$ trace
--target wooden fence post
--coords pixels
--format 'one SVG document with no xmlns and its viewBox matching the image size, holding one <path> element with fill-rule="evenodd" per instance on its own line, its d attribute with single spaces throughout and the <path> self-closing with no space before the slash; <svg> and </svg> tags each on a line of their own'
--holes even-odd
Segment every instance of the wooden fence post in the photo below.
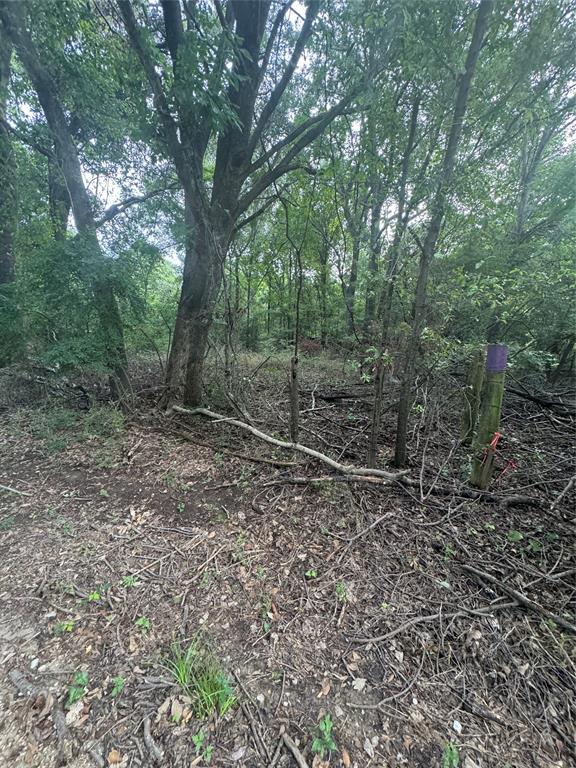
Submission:
<svg viewBox="0 0 576 768">
<path fill-rule="evenodd" d="M 498 344 L 489 344 L 487 350 L 485 372 L 485 381 L 480 410 L 479 422 L 477 435 L 473 442 L 473 465 L 470 481 L 471 485 L 483 489 L 487 488 L 492 475 L 496 448 L 500 435 L 498 431 L 504 390 L 504 383 L 508 349 L 506 345 Z"/>
<path fill-rule="evenodd" d="M 466 387 L 464 391 L 464 404 L 462 420 L 461 440 L 463 445 L 471 445 L 476 428 L 484 378 L 485 356 L 485 351 L 482 349 L 475 352 L 471 363 Z"/>
</svg>

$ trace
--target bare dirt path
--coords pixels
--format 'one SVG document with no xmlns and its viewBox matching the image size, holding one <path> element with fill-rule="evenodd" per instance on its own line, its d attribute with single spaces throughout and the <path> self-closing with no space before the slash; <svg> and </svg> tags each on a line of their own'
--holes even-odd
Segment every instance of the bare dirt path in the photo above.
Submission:
<svg viewBox="0 0 576 768">
<path fill-rule="evenodd" d="M 551 611 L 573 619 L 574 526 L 563 503 L 551 514 L 530 507 L 506 508 L 459 498 L 420 501 L 399 488 L 328 482 L 312 485 L 291 484 L 290 476 L 325 474 L 299 458 L 296 469 L 251 463 L 228 455 L 226 448 L 271 459 L 270 446 L 197 420 L 188 425 L 198 441 L 213 443 L 213 450 L 138 423 L 123 425 L 108 409 L 96 408 L 88 414 L 20 409 L 7 414 L 0 432 L 1 483 L 27 494 L 0 493 L 0 766 L 50 766 L 60 756 L 68 765 L 173 766 L 205 765 L 261 767 L 297 765 L 286 746 L 273 758 L 283 729 L 296 742 L 309 766 L 453 766 L 456 753 L 464 767 L 566 768 L 574 763 L 574 639 L 547 620 L 515 604 L 506 592 L 463 571 L 461 564 L 473 565 L 531 597 Z M 223 718 L 200 723 L 164 666 L 173 641 L 187 642 L 200 632 L 233 680 L 238 702 Z M 320 720 L 330 715 L 336 749 L 323 761 L 311 751 Z M 80 705 L 65 707 L 77 674 L 85 675 Z M 13 672 L 22 673 L 35 690 L 32 695 L 18 694 Z M 203 731 L 205 743 L 199 754 L 193 736 Z M 58 729 L 57 708 L 69 721 Z"/>
</svg>

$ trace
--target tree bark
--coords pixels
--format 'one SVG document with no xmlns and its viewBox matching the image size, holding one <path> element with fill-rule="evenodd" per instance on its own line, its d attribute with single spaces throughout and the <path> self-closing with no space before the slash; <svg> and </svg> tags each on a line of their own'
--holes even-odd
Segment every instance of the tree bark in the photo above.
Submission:
<svg viewBox="0 0 576 768">
<path fill-rule="evenodd" d="M 358 266 L 360 251 L 360 238 L 358 233 L 352 232 L 352 258 L 351 262 L 348 282 L 345 287 L 344 294 L 347 317 L 347 326 L 350 333 L 355 333 L 355 301 L 358 273 Z"/>
<path fill-rule="evenodd" d="M 382 209 L 382 203 L 379 192 L 373 187 L 373 194 L 376 198 L 370 209 L 370 228 L 369 249 L 368 272 L 367 277 L 364 324 L 364 336 L 368 342 L 374 334 L 374 322 L 376 318 L 376 307 L 377 303 L 376 298 L 379 261 L 381 253 L 381 240 L 380 221 Z"/>
<path fill-rule="evenodd" d="M 434 257 L 441 227 L 444 219 L 447 194 L 452 178 L 472 81 L 493 5 L 493 0 L 481 0 L 476 17 L 473 33 L 466 60 L 464 72 L 459 78 L 451 124 L 441 169 L 431 207 L 431 216 L 425 240 L 421 252 L 413 313 L 412 331 L 409 340 L 404 367 L 399 403 L 395 452 L 395 466 L 404 466 L 407 458 L 407 439 L 408 419 L 411 406 L 411 388 L 421 334 L 425 323 L 428 279 L 431 261 Z"/>
<path fill-rule="evenodd" d="M 63 177 L 60 169 L 54 158 L 48 158 L 48 184 L 50 216 L 52 227 L 53 235 L 56 241 L 63 241 L 66 237 L 68 222 L 71 206 L 70 198 L 64 177 Z"/>
</svg>

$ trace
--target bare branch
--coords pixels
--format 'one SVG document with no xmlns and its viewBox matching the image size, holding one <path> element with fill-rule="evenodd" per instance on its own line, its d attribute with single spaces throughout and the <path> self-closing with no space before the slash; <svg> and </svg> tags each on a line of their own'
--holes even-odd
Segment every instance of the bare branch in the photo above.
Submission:
<svg viewBox="0 0 576 768">
<path fill-rule="evenodd" d="M 249 142 L 248 149 L 249 157 L 255 149 L 263 131 L 277 107 L 287 87 L 291 80 L 302 53 L 312 32 L 313 23 L 319 11 L 319 0 L 311 0 L 308 6 L 304 22 L 289 62 L 282 76 L 272 92 L 259 117 Z"/>
<path fill-rule="evenodd" d="M 157 189 L 145 194 L 131 196 L 109 207 L 95 223 L 97 228 L 108 222 L 120 214 L 124 213 L 129 208 L 157 196 L 161 195 L 165 192 L 178 189 L 180 185 L 173 184 Z"/>
</svg>

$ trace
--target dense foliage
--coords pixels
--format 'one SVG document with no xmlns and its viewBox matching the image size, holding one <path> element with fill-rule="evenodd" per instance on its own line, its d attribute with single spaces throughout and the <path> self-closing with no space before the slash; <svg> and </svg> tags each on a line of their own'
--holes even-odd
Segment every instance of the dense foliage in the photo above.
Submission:
<svg viewBox="0 0 576 768">
<path fill-rule="evenodd" d="M 63 370 L 79 366 L 118 371 L 124 345 L 130 355 L 148 351 L 165 366 L 170 345 L 187 336 L 183 357 L 170 365 L 190 372 L 212 347 L 261 351 L 307 346 L 352 350 L 358 359 L 401 356 L 416 332 L 419 359 L 449 360 L 487 339 L 509 342 L 519 365 L 553 372 L 574 365 L 575 261 L 574 51 L 576 16 L 572 4 L 561 0 L 506 0 L 476 4 L 468 0 L 377 0 L 279 3 L 266 0 L 139 3 L 72 0 L 30 0 L 26 3 L 1 2 L 0 141 L 0 262 L 1 362 L 38 359 Z M 70 156 L 77 153 L 85 195 L 71 188 Z M 423 314 L 412 309 L 419 274 Z M 396 363 L 393 369 L 411 378 L 415 370 Z M 189 304 L 195 284 L 201 297 Z M 435 216 L 441 229 L 429 235 Z M 184 383 L 174 373 L 170 385 Z"/>
</svg>

